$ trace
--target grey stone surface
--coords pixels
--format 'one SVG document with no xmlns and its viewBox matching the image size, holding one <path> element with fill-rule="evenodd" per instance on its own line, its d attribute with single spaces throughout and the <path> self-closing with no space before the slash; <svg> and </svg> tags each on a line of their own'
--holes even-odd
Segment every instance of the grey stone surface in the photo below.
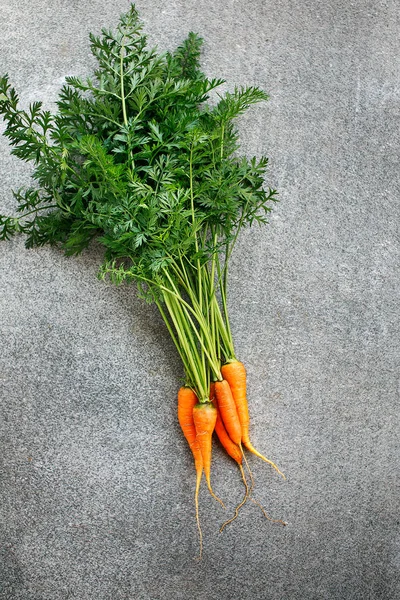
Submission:
<svg viewBox="0 0 400 600">
<path fill-rule="evenodd" d="M 197 538 L 192 496 L 194 480 L 189 453 L 176 423 L 175 396 L 183 372 L 156 311 L 138 300 L 133 288 L 117 288 L 97 281 L 98 247 L 70 260 L 53 248 L 26 251 L 22 239 L 0 244 L 0 600 L 151 600 L 316 599 L 393 600 L 400 597 L 399 472 L 399 333 L 400 247 L 399 243 L 400 7 L 396 0 L 359 1 L 210 0 L 137 1 L 152 44 L 171 49 L 192 29 L 205 37 L 203 64 L 207 74 L 226 77 L 228 84 L 259 84 L 271 94 L 270 103 L 253 110 L 240 122 L 245 152 L 271 156 L 270 183 L 280 189 L 280 200 L 267 227 L 244 233 L 232 261 L 230 307 L 238 353 L 248 366 L 253 438 L 257 446 L 275 459 L 288 476 L 285 483 L 259 461 L 250 459 L 256 481 L 255 495 L 271 514 L 289 521 L 285 529 L 265 521 L 255 505 L 247 505 L 234 525 L 218 534 L 225 512 L 202 489 L 201 509 L 205 546 L 203 562 L 196 562 Z M 126 1 L 1 0 L 0 72 L 7 71 L 25 104 L 39 97 L 51 107 L 65 75 L 90 72 L 87 32 L 110 26 L 130 4 Z M 5 138 L 0 141 L 0 213 L 14 210 L 10 189 L 28 181 L 29 168 L 10 156 Z M 236 467 L 215 449 L 212 481 L 231 511 L 243 492 Z"/>
</svg>

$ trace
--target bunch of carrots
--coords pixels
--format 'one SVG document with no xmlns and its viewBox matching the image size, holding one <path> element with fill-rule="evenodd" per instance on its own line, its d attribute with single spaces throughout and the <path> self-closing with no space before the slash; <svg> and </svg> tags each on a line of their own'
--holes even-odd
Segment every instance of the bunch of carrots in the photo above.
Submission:
<svg viewBox="0 0 400 600">
<path fill-rule="evenodd" d="M 223 285 L 220 295 L 223 300 L 223 310 L 221 310 L 215 296 L 215 289 L 212 289 L 212 299 L 206 310 L 216 312 L 218 317 L 213 339 L 218 339 L 216 346 L 219 352 L 214 352 L 210 346 L 206 348 L 204 340 L 199 334 L 198 354 L 201 362 L 201 354 L 209 366 L 209 379 L 204 382 L 208 388 L 203 387 L 199 371 L 191 372 L 190 361 L 181 346 L 176 344 L 186 369 L 187 384 L 178 390 L 178 420 L 193 455 L 196 473 L 195 504 L 200 543 L 200 557 L 202 552 L 202 536 L 199 513 L 199 491 L 203 472 L 210 494 L 224 506 L 221 500 L 213 492 L 210 475 L 211 469 L 212 437 L 214 432 L 227 453 L 238 465 L 245 488 L 244 497 L 235 510 L 234 516 L 223 523 L 221 531 L 238 516 L 240 509 L 249 498 L 258 505 L 269 520 L 284 525 L 285 521 L 270 518 L 258 502 L 252 497 L 253 477 L 244 452 L 245 449 L 270 465 L 285 479 L 285 477 L 276 464 L 260 453 L 251 443 L 249 431 L 250 420 L 246 388 L 246 370 L 244 364 L 235 358 L 231 332 L 229 324 L 226 300 L 226 290 Z M 247 468 L 251 484 L 248 484 L 243 462 Z M 222 362 L 218 356 L 221 352 L 224 357 Z M 228 268 L 225 262 L 224 269 Z"/>
<path fill-rule="evenodd" d="M 193 454 L 196 473 L 195 503 L 200 542 L 200 557 L 202 550 L 202 535 L 199 514 L 198 496 L 203 472 L 211 495 L 223 504 L 221 500 L 215 495 L 212 489 L 210 480 L 212 436 L 214 430 L 225 451 L 238 465 L 246 490 L 244 498 L 236 508 L 234 516 L 223 523 L 221 530 L 238 516 L 239 510 L 250 496 L 251 490 L 247 482 L 242 460 L 246 460 L 243 450 L 243 445 L 251 452 L 273 466 L 280 475 L 284 478 L 283 474 L 274 463 L 258 452 L 251 443 L 249 436 L 249 414 L 246 393 L 246 371 L 242 362 L 236 360 L 222 366 L 221 371 L 222 378 L 211 384 L 210 389 L 210 395 L 208 401 L 199 403 L 198 398 L 192 388 L 184 386 L 179 389 L 178 396 L 178 419 L 184 435 Z M 277 519 L 269 519 L 285 525 L 284 521 Z M 269 518 L 264 511 L 265 517 Z"/>
<path fill-rule="evenodd" d="M 134 5 L 121 17 L 115 32 L 103 29 L 101 36 L 90 35 L 91 50 L 99 65 L 92 78 L 68 77 L 59 94 L 56 115 L 42 109 L 42 102 L 33 102 L 27 111 L 19 108 L 19 98 L 6 75 L 0 78 L 0 113 L 6 123 L 4 135 L 8 138 L 14 155 L 33 164 L 33 186 L 15 191 L 17 216 L 0 215 L 0 241 L 19 233 L 26 234 L 26 246 L 57 245 L 68 255 L 79 254 L 95 239 L 105 250 L 98 277 L 108 277 L 115 283 L 134 281 L 143 299 L 156 304 L 182 361 L 186 383 L 178 392 L 178 420 L 194 457 L 197 477 L 195 491 L 196 515 L 202 545 L 198 500 L 202 472 L 213 497 L 210 475 L 212 435 L 215 431 L 223 447 L 238 465 L 247 491 L 233 518 L 247 499 L 252 499 L 252 478 L 244 453 L 244 449 L 261 458 L 283 476 L 277 466 L 254 448 L 250 440 L 245 367 L 236 358 L 229 319 L 227 297 L 229 260 L 242 227 L 265 223 L 277 191 L 263 188 L 268 160 L 239 156 L 239 135 L 233 121 L 254 104 L 269 99 L 265 92 L 256 87 L 243 87 L 221 94 L 215 91 L 225 80 L 207 78 L 200 70 L 201 37 L 192 32 L 174 52 L 158 53 L 157 49 L 149 49 Z M 248 469 L 251 485 L 247 481 L 243 464 Z M 212 91 L 214 102 L 206 103 Z"/>
</svg>

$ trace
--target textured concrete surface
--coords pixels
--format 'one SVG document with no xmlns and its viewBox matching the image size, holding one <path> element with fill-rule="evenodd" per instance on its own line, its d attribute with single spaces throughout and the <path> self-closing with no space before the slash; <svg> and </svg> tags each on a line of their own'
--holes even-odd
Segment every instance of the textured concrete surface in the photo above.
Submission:
<svg viewBox="0 0 400 600">
<path fill-rule="evenodd" d="M 95 247 L 78 258 L 65 259 L 56 249 L 25 250 L 22 239 L 0 244 L 0 600 L 145 600 L 322 599 L 393 600 L 400 597 L 399 373 L 400 207 L 399 197 L 400 53 L 400 5 L 394 0 L 327 1 L 214 0 L 139 0 L 137 4 L 152 43 L 171 49 L 192 29 L 206 38 L 203 61 L 207 74 L 226 77 L 228 84 L 259 84 L 271 93 L 270 103 L 251 111 L 241 122 L 244 151 L 271 156 L 270 183 L 279 188 L 281 201 L 266 227 L 243 234 L 232 262 L 230 306 L 238 352 L 248 366 L 253 438 L 258 446 L 276 460 L 288 476 L 284 483 L 262 463 L 250 459 L 256 481 L 255 495 L 271 514 L 289 521 L 285 529 L 267 522 L 255 505 L 247 505 L 237 522 L 220 535 L 217 530 L 226 514 L 202 490 L 201 507 L 205 547 L 203 563 L 196 562 L 197 540 L 192 497 L 194 482 L 191 459 L 176 422 L 175 395 L 183 372 L 156 312 L 136 298 L 133 288 L 114 288 L 95 279 L 100 253 Z M 87 73 L 91 69 L 87 33 L 113 24 L 129 5 L 127 1 L 1 0 L 0 72 L 7 71 L 26 104 L 39 96 L 50 106 L 65 75 Z M 10 189 L 28 181 L 29 168 L 9 156 L 6 140 L 0 140 L 0 213 L 14 210 Z M 243 492 L 235 466 L 216 448 L 213 469 L 214 488 L 232 508 Z"/>
</svg>

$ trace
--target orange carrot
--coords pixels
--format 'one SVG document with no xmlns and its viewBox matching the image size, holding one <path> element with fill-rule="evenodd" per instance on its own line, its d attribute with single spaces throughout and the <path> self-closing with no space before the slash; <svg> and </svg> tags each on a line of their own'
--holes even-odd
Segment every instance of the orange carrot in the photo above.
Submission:
<svg viewBox="0 0 400 600">
<path fill-rule="evenodd" d="M 236 406 L 242 430 L 242 440 L 244 444 L 249 438 L 249 415 L 248 404 L 246 396 L 246 371 L 243 363 L 237 361 L 233 362 L 229 362 L 221 367 L 221 372 L 224 378 L 228 381 Z"/>
<path fill-rule="evenodd" d="M 260 509 L 268 520 L 285 525 L 287 524 L 280 519 L 276 520 L 269 517 L 265 510 L 258 501 L 251 496 L 253 485 L 253 478 L 250 468 L 242 451 L 237 444 L 232 441 L 227 432 L 217 409 L 217 418 L 215 427 L 215 431 L 222 445 L 226 451 L 237 463 L 239 468 L 245 488 L 245 494 L 241 502 L 237 505 L 233 516 L 222 524 L 220 531 L 221 533 L 225 527 L 236 519 L 239 513 L 240 508 L 245 504 L 248 499 L 255 503 Z M 242 463 L 244 457 L 251 479 L 251 487 L 247 482 Z M 210 389 L 210 399 L 216 406 L 216 401 L 214 395 L 214 384 L 211 384 Z"/>
<path fill-rule="evenodd" d="M 232 441 L 227 432 L 218 410 L 217 408 L 217 418 L 215 427 L 215 431 L 222 445 L 228 454 L 232 458 L 237 462 L 245 487 L 245 494 L 243 499 L 237 506 L 233 517 L 224 522 L 220 529 L 221 533 L 226 525 L 227 525 L 237 518 L 240 509 L 246 502 L 249 496 L 249 488 L 242 464 L 243 454 L 239 446 Z M 216 401 L 214 397 L 213 404 L 216 405 Z M 210 389 L 210 399 L 212 392 Z"/>
<path fill-rule="evenodd" d="M 196 432 L 193 417 L 193 409 L 197 402 L 197 396 L 190 387 L 180 387 L 178 394 L 178 420 L 184 435 L 188 443 L 193 455 L 195 463 L 196 475 L 195 501 L 196 513 L 196 519 L 199 533 L 200 547 L 200 558 L 202 553 L 202 534 L 199 515 L 199 504 L 198 499 L 201 480 L 203 469 L 203 461 L 199 443 L 196 437 Z"/>
<path fill-rule="evenodd" d="M 200 448 L 203 464 L 203 468 L 209 490 L 212 496 L 223 506 L 224 506 L 223 502 L 215 495 L 212 489 L 210 480 L 211 458 L 212 434 L 214 430 L 217 417 L 217 411 L 212 403 L 208 402 L 196 404 L 193 409 L 193 417 L 196 433 L 196 438 Z"/>
<path fill-rule="evenodd" d="M 217 402 L 215 398 L 215 384 L 213 381 L 210 385 L 210 400 L 217 409 L 217 416 L 215 428 L 215 432 L 221 443 L 224 448 L 228 454 L 232 458 L 240 465 L 242 464 L 242 453 L 240 450 L 239 446 L 232 441 L 227 432 L 223 422 L 221 418 L 220 412 L 217 406 Z"/>
<path fill-rule="evenodd" d="M 194 456 L 196 471 L 197 473 L 200 468 L 200 475 L 202 472 L 203 464 L 202 457 L 198 441 L 196 437 L 196 432 L 193 417 L 193 409 L 197 402 L 197 396 L 191 388 L 187 387 L 180 387 L 178 394 L 178 420 L 184 435 Z"/>
<path fill-rule="evenodd" d="M 240 465 L 242 464 L 242 453 L 240 450 L 239 446 L 232 441 L 227 432 L 218 410 L 217 411 L 217 416 L 215 428 L 215 432 L 221 444 L 228 454 L 234 460 Z M 216 401 L 214 398 L 213 403 L 216 407 Z"/>
<path fill-rule="evenodd" d="M 244 446 L 251 452 L 269 464 L 285 479 L 284 475 L 272 461 L 268 459 L 255 449 L 251 443 L 249 436 L 249 414 L 246 390 L 246 371 L 244 365 L 239 361 L 235 360 L 226 364 L 221 368 L 221 372 L 225 380 L 227 380 L 231 389 L 242 429 L 241 440 Z"/>
<path fill-rule="evenodd" d="M 231 440 L 240 447 L 241 443 L 242 431 L 236 407 L 228 381 L 224 379 L 224 380 L 215 382 L 215 394 L 219 411 L 223 422 Z"/>
</svg>

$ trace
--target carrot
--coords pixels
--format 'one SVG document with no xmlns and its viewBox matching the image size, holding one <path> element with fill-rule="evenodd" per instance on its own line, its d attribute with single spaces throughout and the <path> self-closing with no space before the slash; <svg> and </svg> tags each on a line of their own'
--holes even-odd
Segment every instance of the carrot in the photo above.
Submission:
<svg viewBox="0 0 400 600">
<path fill-rule="evenodd" d="M 203 402 L 195 405 L 193 409 L 193 419 L 196 432 L 196 439 L 198 442 L 202 456 L 203 468 L 209 490 L 212 496 L 224 507 L 223 503 L 213 492 L 210 479 L 211 461 L 212 434 L 214 430 L 217 417 L 217 411 L 211 402 Z"/>
<path fill-rule="evenodd" d="M 215 381 L 215 394 L 219 411 L 223 422 L 231 440 L 241 448 L 241 443 L 242 431 L 236 407 L 228 381 L 224 379 L 220 381 Z"/>
<path fill-rule="evenodd" d="M 221 373 L 228 382 L 235 402 L 242 430 L 242 440 L 244 444 L 249 438 L 249 415 L 248 404 L 246 396 L 246 371 L 243 363 L 237 361 L 229 362 L 221 367 Z"/>
<path fill-rule="evenodd" d="M 217 416 L 215 428 L 215 432 L 221 444 L 231 458 L 236 461 L 238 465 L 242 465 L 242 453 L 238 445 L 233 442 L 228 433 L 221 418 L 219 411 L 217 409 Z M 213 403 L 216 407 L 216 401 L 214 398 Z"/>
<path fill-rule="evenodd" d="M 178 392 L 178 420 L 184 435 L 193 454 L 195 462 L 196 472 L 200 471 L 201 475 L 203 466 L 202 457 L 198 441 L 196 438 L 196 432 L 193 417 L 193 409 L 197 402 L 197 396 L 191 388 L 187 387 L 181 387 Z"/>
<path fill-rule="evenodd" d="M 202 553 L 202 534 L 199 515 L 199 492 L 203 468 L 203 461 L 199 443 L 196 437 L 196 432 L 193 417 L 193 409 L 197 402 L 197 396 L 190 387 L 181 387 L 178 392 L 178 420 L 184 435 L 188 443 L 193 455 L 195 463 L 196 477 L 195 499 L 196 519 L 199 533 L 200 549 L 200 558 Z"/>
<path fill-rule="evenodd" d="M 217 418 L 215 427 L 215 431 L 221 444 L 228 454 L 238 464 L 245 487 L 245 495 L 242 501 L 237 506 L 233 517 L 222 524 L 220 531 L 221 533 L 226 525 L 237 518 L 240 508 L 244 505 L 248 498 L 249 494 L 249 488 L 246 479 L 242 464 L 242 453 L 238 445 L 232 441 L 227 432 L 218 410 L 217 408 Z M 215 406 L 216 404 L 215 397 L 212 401 Z M 211 392 L 210 397 L 211 399 Z"/>
<path fill-rule="evenodd" d="M 240 423 L 242 429 L 241 440 L 244 446 L 251 452 L 269 464 L 285 479 L 285 475 L 278 468 L 275 463 L 268 459 L 255 449 L 251 443 L 249 436 L 249 414 L 246 390 L 246 370 L 244 366 L 240 361 L 235 360 L 222 365 L 221 372 L 225 380 L 227 380 L 231 389 Z"/>
<path fill-rule="evenodd" d="M 237 444 L 234 443 L 229 436 L 217 408 L 217 416 L 215 428 L 215 431 L 222 445 L 228 454 L 230 456 L 235 460 L 239 467 L 243 482 L 245 486 L 245 496 L 235 509 L 235 512 L 233 516 L 222 524 L 220 531 L 221 533 L 225 527 L 237 518 L 240 509 L 246 502 L 249 499 L 259 507 L 267 519 L 273 522 L 279 523 L 286 525 L 285 521 L 272 519 L 266 512 L 259 502 L 250 495 L 254 484 L 252 474 L 250 468 L 242 451 Z M 251 479 L 251 487 L 248 485 L 242 463 L 244 457 Z M 210 399 L 216 407 L 215 390 L 214 383 L 211 383 L 210 388 Z"/>
<path fill-rule="evenodd" d="M 242 454 L 238 445 L 233 442 L 229 436 L 227 432 L 218 409 L 217 402 L 215 396 L 215 384 L 213 381 L 210 385 L 210 400 L 217 410 L 217 416 L 215 428 L 215 432 L 221 444 L 228 454 L 232 458 L 240 465 L 242 464 Z"/>
</svg>

